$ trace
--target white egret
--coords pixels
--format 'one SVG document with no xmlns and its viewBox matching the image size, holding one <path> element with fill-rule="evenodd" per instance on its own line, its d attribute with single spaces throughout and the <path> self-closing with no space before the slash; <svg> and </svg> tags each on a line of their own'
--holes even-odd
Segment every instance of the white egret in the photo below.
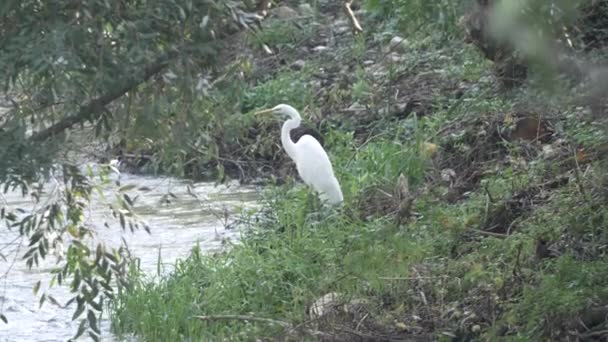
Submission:
<svg viewBox="0 0 608 342">
<path fill-rule="evenodd" d="M 318 193 L 321 200 L 331 204 L 340 204 L 343 200 L 343 195 L 339 183 L 334 174 L 332 165 L 326 152 L 318 141 L 313 137 L 309 135 L 304 135 L 295 143 L 291 140 L 290 131 L 300 126 L 301 121 L 301 117 L 297 110 L 291 106 L 284 104 L 280 104 L 272 108 L 255 113 L 258 114 L 271 113 L 290 117 L 283 125 L 281 132 L 281 142 L 286 152 L 295 163 L 298 172 L 303 181 L 314 189 Z"/>
</svg>

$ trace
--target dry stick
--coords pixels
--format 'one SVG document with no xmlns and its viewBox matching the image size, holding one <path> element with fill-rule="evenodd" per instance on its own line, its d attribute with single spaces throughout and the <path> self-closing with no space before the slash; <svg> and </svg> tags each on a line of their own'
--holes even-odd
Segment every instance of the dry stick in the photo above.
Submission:
<svg viewBox="0 0 608 342">
<path fill-rule="evenodd" d="M 346 15 L 350 21 L 353 29 L 354 34 L 357 34 L 363 32 L 363 30 L 358 21 L 351 8 L 352 2 L 354 0 L 345 0 L 344 3 L 343 7 Z"/>
<path fill-rule="evenodd" d="M 449 278 L 449 276 L 445 275 L 442 275 L 438 276 L 428 276 L 408 277 L 380 277 L 377 279 L 386 280 L 411 280 L 430 279 L 445 278 Z"/>
<path fill-rule="evenodd" d="M 363 317 L 358 323 L 355 328 L 355 331 L 358 331 L 360 327 L 363 323 L 365 319 L 369 316 L 369 312 L 367 313 L 363 316 Z"/>
<path fill-rule="evenodd" d="M 576 151 L 574 148 L 571 148 L 575 165 L 574 172 L 575 170 L 575 176 L 576 182 L 580 192 L 586 200 L 588 200 L 587 195 L 587 194 L 584 188 L 581 174 L 581 170 Z"/>
<path fill-rule="evenodd" d="M 468 228 L 468 230 L 479 233 L 479 234 L 492 236 L 501 238 L 505 238 L 509 236 L 505 234 L 504 234 L 485 231 L 473 228 Z M 494 228 L 498 226 L 496 225 L 495 225 L 489 228 Z"/>
</svg>

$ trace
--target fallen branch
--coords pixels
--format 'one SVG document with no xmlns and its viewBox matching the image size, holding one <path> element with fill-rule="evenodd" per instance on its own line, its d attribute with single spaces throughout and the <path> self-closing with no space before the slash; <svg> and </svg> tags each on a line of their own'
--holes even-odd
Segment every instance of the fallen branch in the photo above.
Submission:
<svg viewBox="0 0 608 342">
<path fill-rule="evenodd" d="M 352 2 L 354 0 L 345 0 L 344 3 L 343 7 L 346 15 L 350 21 L 353 31 L 354 34 L 357 34 L 363 32 L 363 30 L 360 24 L 351 8 Z"/>
<path fill-rule="evenodd" d="M 488 231 L 481 230 L 473 228 L 468 228 L 468 230 L 484 235 L 486 235 L 501 238 L 505 238 L 509 236 L 506 234 L 496 233 Z M 497 227 L 499 225 L 495 225 L 491 227 L 488 229 L 492 229 Z"/>
<path fill-rule="evenodd" d="M 267 318 L 258 317 L 246 315 L 207 315 L 203 316 L 195 316 L 195 318 L 204 321 L 236 320 L 239 321 L 248 321 L 264 323 L 278 325 L 285 329 L 285 331 L 300 331 L 314 337 L 322 337 L 327 338 L 333 341 L 347 341 L 347 339 L 341 338 L 338 336 L 320 331 L 302 327 L 295 326 L 291 323 L 283 321 Z"/>
</svg>

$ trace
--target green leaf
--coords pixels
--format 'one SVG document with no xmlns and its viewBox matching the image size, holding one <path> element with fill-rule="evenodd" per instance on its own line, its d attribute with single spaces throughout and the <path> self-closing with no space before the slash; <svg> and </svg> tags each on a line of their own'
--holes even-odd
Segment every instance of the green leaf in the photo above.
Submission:
<svg viewBox="0 0 608 342">
<path fill-rule="evenodd" d="M 1 320 L 6 324 L 8 324 L 8 321 L 5 315 L 4 314 L 0 314 L 0 320 Z"/>
<path fill-rule="evenodd" d="M 127 194 L 123 194 L 123 197 L 126 202 L 132 207 L 134 202 L 133 201 Z"/>
<path fill-rule="evenodd" d="M 100 334 L 99 327 L 98 329 L 97 322 L 97 318 L 92 310 L 88 310 L 87 317 L 89 323 L 89 327 L 98 334 Z"/>
<path fill-rule="evenodd" d="M 83 319 L 80 323 L 77 331 L 76 334 L 73 339 L 75 340 L 79 338 L 85 331 L 86 327 L 86 323 L 87 321 Z"/>
<path fill-rule="evenodd" d="M 34 295 L 36 295 L 37 294 L 39 290 L 41 285 L 41 281 L 40 280 L 34 285 L 33 290 Z"/>
<path fill-rule="evenodd" d="M 84 302 L 78 302 L 77 308 L 73 315 L 72 320 L 76 320 L 77 318 L 81 316 L 85 309 L 85 307 Z"/>
<path fill-rule="evenodd" d="M 102 303 L 102 299 L 101 297 L 99 303 L 94 301 L 89 302 L 89 306 L 90 305 L 96 310 L 100 312 L 101 312 L 103 308 Z"/>
<path fill-rule="evenodd" d="M 50 303 L 59 307 L 63 308 L 68 306 L 70 302 L 68 300 L 68 304 L 67 304 L 64 306 L 63 306 L 51 295 L 46 295 L 46 296 Z M 72 298 L 71 300 L 73 300 Z"/>
<path fill-rule="evenodd" d="M 39 308 L 41 308 L 45 302 L 47 297 L 45 296 L 47 295 L 43 294 L 40 299 L 39 302 Z"/>
<path fill-rule="evenodd" d="M 136 185 L 132 184 L 128 184 L 128 185 L 123 186 L 118 189 L 119 192 L 125 192 L 133 189 L 136 188 Z"/>
<path fill-rule="evenodd" d="M 43 233 L 42 231 L 38 231 L 33 235 L 31 236 L 29 245 L 27 246 L 31 246 L 35 244 L 43 237 Z"/>
</svg>

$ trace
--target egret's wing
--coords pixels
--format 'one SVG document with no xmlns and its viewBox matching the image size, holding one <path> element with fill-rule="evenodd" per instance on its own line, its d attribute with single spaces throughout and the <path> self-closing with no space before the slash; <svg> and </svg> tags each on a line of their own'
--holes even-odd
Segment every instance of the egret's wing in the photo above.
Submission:
<svg viewBox="0 0 608 342">
<path fill-rule="evenodd" d="M 342 201 L 342 193 L 338 182 L 334 174 L 332 165 L 326 152 L 317 140 L 313 137 L 309 135 L 303 135 L 296 144 L 296 163 L 299 174 L 303 181 L 311 186 L 328 200 L 333 203 L 337 203 Z"/>
</svg>

